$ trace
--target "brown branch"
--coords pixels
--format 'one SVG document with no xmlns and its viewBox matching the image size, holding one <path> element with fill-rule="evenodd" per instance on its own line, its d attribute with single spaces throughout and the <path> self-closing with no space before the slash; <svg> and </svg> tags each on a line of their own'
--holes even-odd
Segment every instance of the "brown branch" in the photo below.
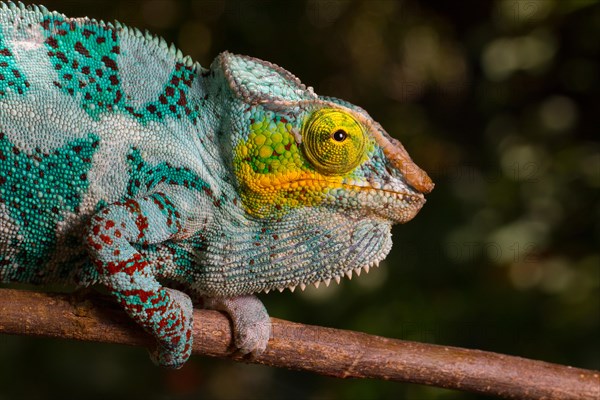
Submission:
<svg viewBox="0 0 600 400">
<path fill-rule="evenodd" d="M 600 372 L 575 368 L 482 351 L 396 340 L 349 331 L 306 325 L 273 319 L 273 336 L 265 353 L 256 359 L 245 358 L 232 353 L 230 324 L 225 316 L 215 311 L 195 310 L 194 353 L 313 372 L 341 378 L 373 378 L 415 383 L 498 396 L 506 398 L 533 399 L 600 399 Z M 153 340 L 140 329 L 113 303 L 97 296 L 86 297 L 4 289 L 0 289 L 0 333 L 21 334 L 88 341 L 116 343 L 138 346 L 150 346 Z"/>
</svg>

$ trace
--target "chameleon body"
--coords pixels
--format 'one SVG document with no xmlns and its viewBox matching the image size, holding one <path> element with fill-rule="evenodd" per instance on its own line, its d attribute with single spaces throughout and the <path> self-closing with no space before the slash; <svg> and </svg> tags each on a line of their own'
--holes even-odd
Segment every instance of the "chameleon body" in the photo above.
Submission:
<svg viewBox="0 0 600 400">
<path fill-rule="evenodd" d="M 188 295 L 203 299 L 205 306 L 228 312 L 234 324 L 236 345 L 241 352 L 258 354 L 265 349 L 270 333 L 269 315 L 253 293 L 329 282 L 368 268 L 383 259 L 391 248 L 390 225 L 409 221 L 420 209 L 433 185 L 428 176 L 412 162 L 405 149 L 362 109 L 338 99 L 319 96 L 284 69 L 268 62 L 223 52 L 205 69 L 162 40 L 118 23 L 111 24 L 85 18 L 70 18 L 37 6 L 8 3 L 0 5 L 0 281 L 40 284 L 55 282 L 85 286 L 103 284 L 131 317 L 158 340 L 151 357 L 160 365 L 179 368 L 191 354 L 192 303 Z M 165 279 L 185 288 L 188 294 L 164 286 Z"/>
</svg>

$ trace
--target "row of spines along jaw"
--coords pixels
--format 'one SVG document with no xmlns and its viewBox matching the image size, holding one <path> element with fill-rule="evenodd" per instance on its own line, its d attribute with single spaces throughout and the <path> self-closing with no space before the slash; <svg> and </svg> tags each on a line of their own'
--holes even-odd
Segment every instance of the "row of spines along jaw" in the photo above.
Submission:
<svg viewBox="0 0 600 400">
<path fill-rule="evenodd" d="M 350 280 L 352 279 L 353 273 L 359 276 L 363 270 L 368 274 L 372 266 L 373 267 L 378 267 L 381 260 L 377 260 L 369 264 L 362 267 L 358 267 L 354 269 L 350 269 L 345 271 L 340 275 L 334 277 L 321 280 L 313 282 L 312 284 L 317 290 L 322 282 L 328 287 L 333 279 L 337 284 L 340 284 L 342 278 L 346 277 Z M 289 289 L 293 293 L 298 286 L 303 292 L 306 288 L 308 284 L 302 283 L 297 284 L 284 287 L 278 287 L 274 288 L 264 289 L 263 292 L 268 293 L 272 290 L 279 290 L 279 292 L 283 292 L 285 289 Z"/>
</svg>

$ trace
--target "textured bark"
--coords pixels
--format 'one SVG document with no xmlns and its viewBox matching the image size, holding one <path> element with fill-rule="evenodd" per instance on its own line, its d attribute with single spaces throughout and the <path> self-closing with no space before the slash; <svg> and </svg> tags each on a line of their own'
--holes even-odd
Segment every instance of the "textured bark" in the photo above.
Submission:
<svg viewBox="0 0 600 400">
<path fill-rule="evenodd" d="M 224 315 L 214 311 L 195 310 L 194 353 L 299 370 L 304 370 L 341 378 L 372 378 L 415 383 L 498 396 L 505 398 L 532 399 L 600 399 L 600 372 L 575 368 L 488 352 L 390 339 L 356 332 L 306 325 L 273 319 L 273 336 L 265 353 L 256 359 L 238 356 L 232 351 L 230 323 Z M 38 336 L 124 344 L 138 346 L 152 346 L 153 340 L 130 320 L 115 304 L 100 297 L 41 293 L 0 288 L 0 333 Z"/>
</svg>

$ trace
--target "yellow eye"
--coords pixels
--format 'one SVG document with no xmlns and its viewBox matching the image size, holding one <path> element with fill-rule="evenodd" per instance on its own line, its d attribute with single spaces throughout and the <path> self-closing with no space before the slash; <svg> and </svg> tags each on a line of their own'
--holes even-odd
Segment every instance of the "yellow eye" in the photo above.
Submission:
<svg viewBox="0 0 600 400">
<path fill-rule="evenodd" d="M 302 133 L 302 140 L 304 152 L 307 158 L 317 170 L 325 174 L 343 174 L 355 168 L 360 162 L 364 155 L 366 138 L 363 127 L 351 116 L 339 110 L 333 109 L 319 109 L 305 122 Z"/>
</svg>

